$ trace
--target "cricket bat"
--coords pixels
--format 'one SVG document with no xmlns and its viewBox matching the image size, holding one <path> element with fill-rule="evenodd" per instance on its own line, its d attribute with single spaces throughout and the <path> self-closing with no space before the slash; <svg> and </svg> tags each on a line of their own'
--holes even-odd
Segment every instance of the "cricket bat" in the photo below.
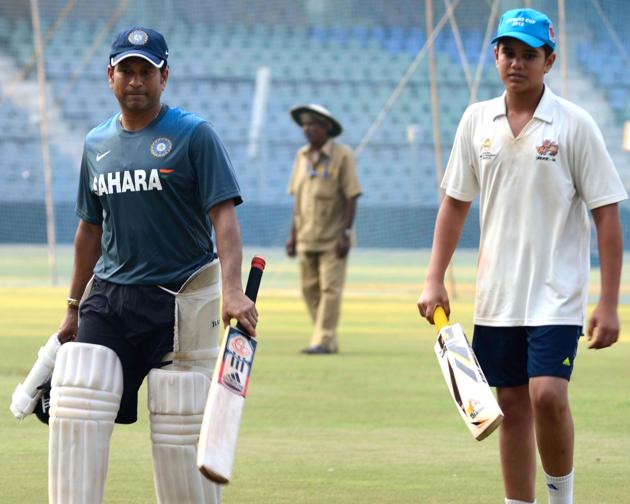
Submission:
<svg viewBox="0 0 630 504">
<path fill-rule="evenodd" d="M 439 333 L 434 349 L 445 380 L 458 411 L 472 434 L 479 441 L 485 439 L 500 425 L 503 419 L 503 414 L 488 383 L 460 324 L 450 324 L 442 306 L 437 306 L 433 315 L 434 321 Z"/>
<path fill-rule="evenodd" d="M 250 337 L 241 326 L 238 324 L 227 328 L 220 348 L 203 417 L 197 452 L 197 466 L 205 477 L 219 484 L 228 484 L 231 478 L 239 430 L 257 343 L 255 339 Z M 265 263 L 263 257 L 255 256 L 252 261 L 245 293 L 255 303 Z"/>
</svg>

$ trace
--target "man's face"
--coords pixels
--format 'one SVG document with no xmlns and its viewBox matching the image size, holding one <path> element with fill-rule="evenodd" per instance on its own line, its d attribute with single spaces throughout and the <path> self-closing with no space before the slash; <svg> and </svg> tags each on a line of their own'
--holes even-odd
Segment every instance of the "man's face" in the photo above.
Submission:
<svg viewBox="0 0 630 504">
<path fill-rule="evenodd" d="M 302 127 L 306 139 L 311 145 L 320 146 L 326 142 L 329 136 L 328 127 L 325 123 L 312 114 L 304 114 L 301 119 Z"/>
<path fill-rule="evenodd" d="M 108 66 L 108 82 L 122 109 L 128 112 L 144 112 L 159 106 L 161 93 L 165 89 L 168 77 L 168 69 L 161 71 L 143 58 L 131 57 L 120 62 L 114 67 Z"/>
<path fill-rule="evenodd" d="M 507 91 L 518 93 L 530 92 L 541 88 L 544 81 L 544 76 L 552 67 L 556 57 L 554 53 L 546 57 L 544 47 L 534 48 L 516 39 L 507 37 L 500 40 L 494 50 L 497 70 L 502 81 Z"/>
</svg>

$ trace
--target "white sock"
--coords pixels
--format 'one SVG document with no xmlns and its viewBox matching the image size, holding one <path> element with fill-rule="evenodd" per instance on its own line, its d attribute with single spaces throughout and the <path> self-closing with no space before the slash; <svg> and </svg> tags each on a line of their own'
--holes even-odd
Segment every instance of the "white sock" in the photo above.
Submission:
<svg viewBox="0 0 630 504">
<path fill-rule="evenodd" d="M 573 491 L 574 469 L 568 475 L 556 477 L 544 474 L 547 486 L 549 498 L 549 504 L 573 504 Z"/>
<path fill-rule="evenodd" d="M 518 500 L 505 498 L 505 504 L 536 504 L 536 500 L 535 500 L 532 502 Z"/>
</svg>

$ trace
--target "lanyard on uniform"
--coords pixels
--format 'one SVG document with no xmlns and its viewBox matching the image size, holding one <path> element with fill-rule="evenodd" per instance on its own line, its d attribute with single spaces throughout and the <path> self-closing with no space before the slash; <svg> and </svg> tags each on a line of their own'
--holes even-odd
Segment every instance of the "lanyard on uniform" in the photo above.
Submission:
<svg viewBox="0 0 630 504">
<path fill-rule="evenodd" d="M 329 168 L 331 159 L 327 157 L 323 162 L 321 156 L 315 166 L 311 160 L 310 156 L 307 154 L 306 159 L 307 157 L 306 168 L 307 172 L 312 179 L 318 175 L 317 165 L 323 164 L 324 169 L 322 176 L 325 179 L 329 177 Z"/>
</svg>

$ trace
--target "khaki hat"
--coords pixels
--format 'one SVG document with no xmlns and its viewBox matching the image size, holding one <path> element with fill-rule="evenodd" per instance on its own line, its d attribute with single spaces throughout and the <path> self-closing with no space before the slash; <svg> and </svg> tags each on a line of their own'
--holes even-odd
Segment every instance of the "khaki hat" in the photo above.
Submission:
<svg viewBox="0 0 630 504">
<path fill-rule="evenodd" d="M 315 104 L 308 104 L 306 105 L 300 105 L 292 108 L 290 111 L 291 116 L 298 125 L 302 126 L 302 114 L 306 113 L 310 113 L 320 117 L 327 123 L 330 124 L 329 133 L 330 137 L 336 137 L 342 133 L 343 129 L 340 123 L 334 118 L 329 110 L 322 106 Z"/>
</svg>

